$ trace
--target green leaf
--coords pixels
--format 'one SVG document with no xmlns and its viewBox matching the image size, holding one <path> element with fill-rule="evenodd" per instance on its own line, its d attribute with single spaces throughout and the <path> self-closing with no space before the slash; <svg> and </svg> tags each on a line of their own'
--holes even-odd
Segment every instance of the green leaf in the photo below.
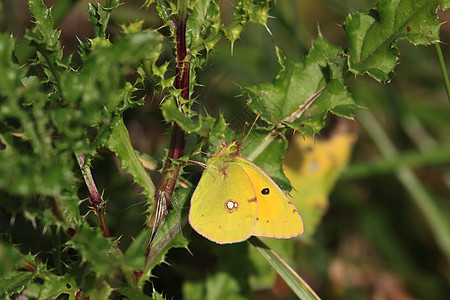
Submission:
<svg viewBox="0 0 450 300">
<path fill-rule="evenodd" d="M 240 300 L 251 299 L 250 291 L 242 289 L 240 286 L 242 282 L 227 272 L 217 272 L 210 275 L 202 281 L 186 283 L 183 289 L 183 294 L 188 300 L 205 299 L 214 299 L 233 300 L 235 299 Z"/>
<path fill-rule="evenodd" d="M 15 41 L 13 37 L 6 34 L 0 34 L 0 42 L 2 46 L 0 49 L 0 94 L 3 96 L 12 95 L 17 96 L 19 91 L 18 92 L 17 87 L 21 85 L 20 80 L 25 77 L 26 71 L 19 66 L 13 62 L 13 55 L 12 55 L 16 45 Z M 10 112 L 11 108 L 8 109 L 7 105 L 2 103 L 0 112 L 3 114 Z"/>
<path fill-rule="evenodd" d="M 110 276 L 114 275 L 119 264 L 118 253 L 117 255 L 115 247 L 111 242 L 111 240 L 103 236 L 102 231 L 89 227 L 86 223 L 76 228 L 74 236 L 66 243 L 79 252 L 83 262 L 87 262 L 91 264 L 96 275 L 97 276 Z"/>
<path fill-rule="evenodd" d="M 164 262 L 168 251 L 172 248 L 186 248 L 189 242 L 183 235 L 181 231 L 182 226 L 187 222 L 182 210 L 190 194 L 190 189 L 177 189 L 174 194 L 172 201 L 172 208 L 166 217 L 163 224 L 156 235 L 151 247 L 148 264 L 146 267 L 146 260 L 145 256 L 147 249 L 147 245 L 152 232 L 147 228 L 141 231 L 137 237 L 133 240 L 124 255 L 123 260 L 124 264 L 129 272 L 140 271 L 144 271 L 137 284 L 141 287 L 151 277 L 151 273 L 154 267 Z"/>
<path fill-rule="evenodd" d="M 142 99 L 133 100 L 132 94 L 136 89 L 132 84 L 125 81 L 125 75 L 138 64 L 145 60 L 157 60 L 161 46 L 161 36 L 153 31 L 133 33 L 127 36 L 118 38 L 115 44 L 99 45 L 88 55 L 84 57 L 83 66 L 80 72 L 66 72 L 61 81 L 60 87 L 64 95 L 64 102 L 51 112 L 52 120 L 61 135 L 66 135 L 73 139 L 79 139 L 86 134 L 86 128 L 98 125 L 106 119 L 111 118 L 111 115 L 143 103 Z"/>
<path fill-rule="evenodd" d="M 35 193 L 40 193 L 44 195 L 54 195 L 58 191 L 74 184 L 75 180 L 72 173 L 73 159 L 70 143 L 66 140 L 53 140 L 54 128 L 51 122 L 49 114 L 44 110 L 49 96 L 42 92 L 39 80 L 35 77 L 26 77 L 27 68 L 14 64 L 12 55 L 15 45 L 13 39 L 4 35 L 0 35 L 0 42 L 3 46 L 0 50 L 0 93 L 4 98 L 0 107 L 0 138 L 3 148 L 0 154 L 0 164 L 9 176 L 0 176 L 0 187 L 7 189 L 11 193 L 21 195 L 27 195 Z"/>
<path fill-rule="evenodd" d="M 343 83 L 339 80 L 331 80 L 323 91 L 313 103 L 307 107 L 299 117 L 292 122 L 285 121 L 282 123 L 305 134 L 313 134 L 319 132 L 325 125 L 325 119 L 329 111 L 330 112 L 338 116 L 345 117 L 351 119 L 353 119 L 357 106 Z"/>
<path fill-rule="evenodd" d="M 368 12 L 358 13 L 348 16 L 345 22 L 346 31 L 349 38 L 349 45 L 348 52 L 349 58 L 348 62 L 350 71 L 357 75 L 362 75 L 366 73 L 379 81 L 385 81 L 389 79 L 389 73 L 393 71 L 397 63 L 399 52 L 396 44 L 399 39 L 406 39 L 415 45 L 426 45 L 439 42 L 439 35 L 440 21 L 435 17 L 438 4 L 438 0 L 383 0 L 377 2 L 376 7 Z"/>
<path fill-rule="evenodd" d="M 145 266 L 145 256 L 147 245 L 151 235 L 151 230 L 145 228 L 135 237 L 126 251 L 124 255 L 124 261 L 126 266 L 132 270 L 144 270 Z"/>
<path fill-rule="evenodd" d="M 183 294 L 188 299 L 223 299 L 227 300 L 238 299 L 252 299 L 252 290 L 249 283 L 249 277 L 253 269 L 249 260 L 248 243 L 238 243 L 227 245 L 210 245 L 217 260 L 214 264 L 215 273 L 205 273 L 205 266 L 196 272 L 194 268 L 191 277 L 187 279 L 183 287 Z M 193 255 L 199 255 L 194 252 Z M 211 269 L 208 265 L 206 268 Z"/>
<path fill-rule="evenodd" d="M 234 42 L 238 39 L 245 26 L 250 22 L 262 25 L 267 26 L 268 13 L 270 0 L 260 0 L 256 1 L 248 0 L 240 0 L 237 4 L 235 10 L 233 14 L 233 19 L 229 25 L 222 28 L 225 35 L 230 41 L 232 45 L 232 52 Z"/>
<path fill-rule="evenodd" d="M 450 0 L 440 0 L 439 3 L 441 10 L 443 11 L 447 10 L 450 6 Z"/>
<path fill-rule="evenodd" d="M 209 137 L 212 132 L 217 136 L 224 132 L 225 122 L 221 115 L 218 119 L 208 116 L 205 117 L 200 115 L 196 117 L 195 121 L 191 118 L 186 117 L 180 110 L 178 106 L 176 105 L 174 96 L 166 99 L 161 106 L 161 109 L 165 120 L 169 122 L 172 121 L 176 122 L 182 129 L 189 133 L 196 133 L 203 137 Z"/>
<path fill-rule="evenodd" d="M 2 278 L 0 281 L 0 298 L 3 299 L 8 295 L 10 296 L 21 292 L 37 278 L 45 267 L 38 263 L 35 267 L 33 272 L 27 271 L 14 271 L 10 272 L 7 276 Z"/>
<path fill-rule="evenodd" d="M 88 6 L 88 11 L 90 16 L 90 20 L 92 24 L 94 29 L 94 33 L 96 37 L 106 38 L 106 28 L 108 24 L 111 11 L 119 6 L 120 2 L 119 0 L 107 0 L 105 6 L 99 4 L 95 5 L 90 2 Z"/>
<path fill-rule="evenodd" d="M 124 78 L 125 74 L 138 64 L 145 60 L 152 62 L 157 59 L 161 48 L 162 37 L 158 33 L 151 31 L 144 31 L 118 38 L 114 45 L 110 46 L 101 46 L 94 49 L 84 60 L 84 66 L 80 73 L 71 73 L 63 83 L 64 94 L 67 95 L 66 100 L 72 103 L 76 103 L 80 101 L 85 109 L 83 119 L 101 120 L 101 116 L 97 113 L 105 106 L 109 111 L 122 111 L 126 108 L 132 107 L 135 103 L 130 103 L 131 93 L 134 89 L 127 84 Z M 130 96 L 124 97 L 124 91 Z"/>
<path fill-rule="evenodd" d="M 51 10 L 47 8 L 42 0 L 30 0 L 29 3 L 30 11 L 35 19 L 36 26 L 32 29 L 26 32 L 26 38 L 32 42 L 32 45 L 36 46 L 36 50 L 38 55 L 38 63 L 42 65 L 49 81 L 58 84 L 61 80 L 60 75 L 57 70 L 68 68 L 68 64 L 70 60 L 70 56 L 63 60 L 63 52 L 59 41 L 60 31 L 55 29 Z"/>
<path fill-rule="evenodd" d="M 240 15 L 246 16 L 250 22 L 262 25 L 266 25 L 267 23 L 269 7 L 271 0 L 256 0 L 258 1 L 250 0 L 242 0 L 237 3 L 236 10 Z"/>
<path fill-rule="evenodd" d="M 139 259 L 133 258 L 133 253 L 145 253 L 146 246 L 151 232 L 148 229 L 148 233 L 141 233 L 142 237 L 136 239 L 137 243 L 127 251 L 125 257 L 129 260 L 134 260 L 134 263 L 141 263 L 142 269 L 145 271 L 139 280 L 139 284 L 141 285 L 150 278 L 153 268 L 158 265 L 164 262 L 168 251 L 173 248 L 187 248 L 189 241 L 183 234 L 181 230 L 182 226 L 188 222 L 183 210 L 190 198 L 189 198 L 191 190 L 189 189 L 176 189 L 171 200 L 172 209 L 166 217 L 163 224 L 157 233 L 152 243 L 147 266 L 145 266 L 144 256 L 141 255 L 142 260 L 139 262 Z"/>
<path fill-rule="evenodd" d="M 309 54 L 302 63 L 297 63 L 285 57 L 281 51 L 277 52 L 282 69 L 272 83 L 264 83 L 248 87 L 241 88 L 242 92 L 249 97 L 249 105 L 254 113 L 261 114 L 261 118 L 271 124 L 283 123 L 304 133 L 317 133 L 324 125 L 324 120 L 328 111 L 352 119 L 356 107 L 349 93 L 339 77 L 343 72 L 337 70 L 334 60 L 339 58 L 339 49 L 326 41 L 320 33 L 319 36 L 314 43 Z"/>
<path fill-rule="evenodd" d="M 144 193 L 148 199 L 153 199 L 155 188 L 151 179 L 137 155 L 133 147 L 132 147 L 128 131 L 121 117 L 116 117 L 112 124 L 112 131 L 107 142 L 106 142 L 105 146 L 115 153 L 120 158 L 121 167 L 133 176 L 134 181 L 144 189 Z"/>
<path fill-rule="evenodd" d="M 206 49 L 209 50 L 217 43 L 220 37 L 219 32 L 220 32 L 221 22 L 220 12 L 218 4 L 214 1 L 208 0 L 197 0 L 187 21 L 187 28 L 190 28 L 186 33 L 186 41 L 187 47 L 191 50 L 189 54 L 196 57 L 195 48 L 204 43 Z M 190 49 L 194 48 L 194 52 Z M 208 37 L 208 41 L 204 41 L 207 39 Z"/>
<path fill-rule="evenodd" d="M 272 133 L 265 130 L 258 131 L 260 130 L 253 129 L 252 134 L 250 135 L 242 146 L 242 156 L 251 161 L 262 169 L 279 185 L 282 190 L 287 191 L 291 191 L 291 186 L 289 181 L 283 172 L 282 163 L 287 147 L 287 141 L 280 135 L 273 135 Z"/>
<path fill-rule="evenodd" d="M 60 33 L 59 31 L 54 29 L 54 24 L 52 15 L 51 10 L 47 8 L 42 0 L 30 0 L 28 1 L 31 14 L 35 17 L 35 24 L 38 31 L 42 34 L 42 38 L 47 41 L 56 43 L 59 37 Z"/>
<path fill-rule="evenodd" d="M 169 97 L 171 98 L 165 100 L 161 107 L 162 112 L 165 120 L 168 121 L 174 121 L 184 130 L 190 133 L 193 132 L 199 132 L 199 134 L 208 134 L 209 132 L 208 123 L 204 123 L 202 118 L 200 118 L 195 122 L 190 119 L 183 114 L 176 103 L 174 97 Z"/>
<path fill-rule="evenodd" d="M 7 244 L 3 242 L 0 242 L 0 278 L 3 278 L 11 272 L 21 267 L 25 260 L 24 256 L 17 249 L 11 245 Z"/>
<path fill-rule="evenodd" d="M 102 278 L 97 278 L 93 284 L 91 289 L 87 290 L 85 294 L 82 295 L 86 297 L 84 298 L 95 299 L 109 299 L 111 298 L 111 294 L 114 290 L 108 283 L 107 281 Z"/>
<path fill-rule="evenodd" d="M 66 296 L 69 296 L 69 299 L 75 299 L 74 295 L 78 287 L 76 282 L 74 278 L 66 274 L 65 276 L 58 276 L 53 274 L 49 274 L 51 275 L 46 276 L 39 293 L 39 299 L 55 299 L 62 294 L 66 294 Z"/>
<path fill-rule="evenodd" d="M 152 291 L 152 297 L 150 297 L 146 295 L 140 290 L 130 287 L 125 287 L 120 289 L 117 291 L 127 297 L 127 299 L 135 299 L 139 300 L 144 299 L 160 299 L 164 300 L 165 298 L 163 297 L 155 290 Z M 156 295 L 158 295 L 162 298 L 156 298 Z"/>
</svg>

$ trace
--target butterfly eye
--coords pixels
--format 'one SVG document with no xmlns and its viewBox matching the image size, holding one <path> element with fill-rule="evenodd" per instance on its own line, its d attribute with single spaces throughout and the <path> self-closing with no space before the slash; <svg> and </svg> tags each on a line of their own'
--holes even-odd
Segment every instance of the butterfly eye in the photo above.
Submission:
<svg viewBox="0 0 450 300">
<path fill-rule="evenodd" d="M 265 188 L 261 190 L 261 193 L 264 195 L 268 195 L 270 192 L 269 188 Z"/>
</svg>

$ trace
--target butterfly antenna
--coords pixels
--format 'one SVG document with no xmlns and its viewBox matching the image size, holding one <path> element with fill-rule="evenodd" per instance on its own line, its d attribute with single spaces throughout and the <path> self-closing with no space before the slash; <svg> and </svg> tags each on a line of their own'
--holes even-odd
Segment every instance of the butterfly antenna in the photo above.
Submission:
<svg viewBox="0 0 450 300">
<path fill-rule="evenodd" d="M 246 121 L 244 125 L 244 128 L 241 140 L 241 145 L 242 145 L 246 138 L 245 133 L 248 122 Z"/>
<path fill-rule="evenodd" d="M 250 129 L 245 137 L 242 141 L 241 144 L 242 145 L 248 137 L 253 128 L 261 114 L 258 114 L 255 119 Z M 244 126 L 244 130 L 243 137 L 245 133 L 245 128 Z M 245 126 L 247 124 L 246 122 Z"/>
<path fill-rule="evenodd" d="M 194 163 L 204 168 L 206 168 L 206 164 L 196 161 L 192 160 L 185 160 L 188 162 Z M 212 154 L 204 153 L 205 154 L 211 155 Z"/>
<path fill-rule="evenodd" d="M 225 147 L 226 149 L 226 142 L 223 138 L 219 137 L 217 138 L 221 140 L 222 140 L 223 144 L 222 143 L 222 147 Z"/>
</svg>

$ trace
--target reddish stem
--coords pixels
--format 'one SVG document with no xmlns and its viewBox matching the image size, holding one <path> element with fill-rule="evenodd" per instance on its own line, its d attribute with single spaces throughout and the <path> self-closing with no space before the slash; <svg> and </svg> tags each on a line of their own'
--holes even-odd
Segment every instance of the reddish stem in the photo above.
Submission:
<svg viewBox="0 0 450 300">
<path fill-rule="evenodd" d="M 153 232 L 147 247 L 147 260 L 149 259 L 150 247 L 156 233 L 162 224 L 168 208 L 180 171 L 180 164 L 173 164 L 173 160 L 178 159 L 183 156 L 185 143 L 185 131 L 175 122 L 172 131 L 172 135 L 169 152 L 155 193 L 155 207 L 150 221 L 153 226 Z M 177 17 L 172 23 L 175 29 L 176 41 L 176 54 L 177 58 L 175 88 L 181 90 L 181 97 L 184 99 L 189 99 L 189 85 L 190 63 L 186 58 L 187 51 L 186 46 L 186 25 L 187 19 L 180 20 Z"/>
<path fill-rule="evenodd" d="M 186 46 L 186 27 L 187 19 L 182 20 L 175 20 L 176 40 L 177 63 L 176 70 L 177 74 L 176 75 L 175 88 L 181 90 L 181 96 L 184 100 L 189 98 L 189 82 L 190 62 L 186 58 L 187 51 Z"/>
<path fill-rule="evenodd" d="M 77 160 L 83 175 L 83 177 L 88 188 L 90 195 L 90 201 L 94 210 L 95 214 L 96 214 L 98 219 L 100 228 L 106 238 L 111 236 L 107 225 L 106 220 L 105 214 L 106 204 L 102 198 L 98 191 L 91 172 L 90 168 L 87 166 L 85 166 L 85 156 L 83 155 L 76 154 Z"/>
</svg>

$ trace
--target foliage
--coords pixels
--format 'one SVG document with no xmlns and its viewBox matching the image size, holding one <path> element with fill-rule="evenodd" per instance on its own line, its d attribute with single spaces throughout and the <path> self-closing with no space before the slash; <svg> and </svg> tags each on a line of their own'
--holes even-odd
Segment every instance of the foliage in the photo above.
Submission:
<svg viewBox="0 0 450 300">
<path fill-rule="evenodd" d="M 88 5 L 90 38 L 79 36 L 76 53 L 67 53 L 65 39 L 68 23 L 59 23 L 74 6 L 76 1 L 62 0 L 49 9 L 43 0 L 27 0 L 34 25 L 23 34 L 0 32 L 0 298 L 8 299 L 19 293 L 38 299 L 66 297 L 100 299 L 124 296 L 130 298 L 245 299 L 259 296 L 289 298 L 295 294 L 303 299 L 326 298 L 366 298 L 371 288 L 378 287 L 377 274 L 395 286 L 396 292 L 437 299 L 449 292 L 440 263 L 450 263 L 450 229 L 447 204 L 440 201 L 449 188 L 430 181 L 410 169 L 448 163 L 449 104 L 426 103 L 428 95 L 413 94 L 399 84 L 406 96 L 398 96 L 389 85 L 376 85 L 405 77 L 405 81 L 420 79 L 418 85 L 428 89 L 424 72 L 408 74 L 397 67 L 404 54 L 410 65 L 418 65 L 437 78 L 421 59 L 428 53 L 415 54 L 405 40 L 415 46 L 439 43 L 441 22 L 436 16 L 438 7 L 448 8 L 448 1 L 379 0 L 369 11 L 351 13 L 343 23 L 346 36 L 339 43 L 322 24 L 310 46 L 304 42 L 306 16 L 292 16 L 300 10 L 300 1 L 283 2 L 240 0 L 234 6 L 218 1 L 204 0 L 178 1 L 152 0 L 121 3 L 117 0 Z M 257 115 L 261 116 L 243 145 L 242 155 L 259 165 L 291 196 L 305 222 L 306 234 L 292 240 L 258 240 L 232 245 L 215 245 L 192 232 L 187 222 L 188 203 L 202 169 L 185 161 L 204 160 L 224 141 L 242 138 L 245 125 L 254 121 Z M 361 116 L 361 125 L 373 141 L 369 146 L 364 132 L 356 149 L 357 162 L 344 171 L 357 138 L 355 115 Z M 391 137 L 387 136 L 371 113 L 361 113 L 358 105 L 390 117 Z M 361 269 L 347 257 L 355 257 L 367 265 L 364 249 L 374 252 L 376 263 Z M 406 201 L 403 191 L 390 180 L 381 182 L 377 174 L 393 174 L 413 202 Z M 164 136 L 169 129 L 173 137 L 182 136 L 181 153 Z M 313 4 L 324 12 L 340 10 L 340 3 Z M 178 183 L 167 200 L 164 196 L 169 178 Z M 431 81 L 433 96 L 442 100 L 443 88 Z M 416 143 L 419 150 L 404 155 L 399 149 Z M 348 278 L 350 273 L 367 279 L 365 284 Z M 327 200 L 342 172 L 332 203 Z M 368 163 L 376 149 L 382 154 L 375 162 Z M 283 278 L 292 291 L 288 293 L 277 278 Z M 434 258 L 418 263 L 423 252 Z M 405 250 L 417 238 L 417 249 Z M 449 173 L 444 166 L 432 174 Z M 10 6 L 4 5 L 2 9 L 4 19 Z M 390 224 L 401 217 L 399 228 Z M 313 290 L 301 277 L 311 279 Z M 160 184 L 154 183 L 162 167 Z M 407 210 L 404 217 L 395 214 Z M 359 78 L 365 74 L 375 79 Z M 147 10 L 138 9 L 144 2 Z M 168 212 L 165 200 L 171 201 Z"/>
</svg>

